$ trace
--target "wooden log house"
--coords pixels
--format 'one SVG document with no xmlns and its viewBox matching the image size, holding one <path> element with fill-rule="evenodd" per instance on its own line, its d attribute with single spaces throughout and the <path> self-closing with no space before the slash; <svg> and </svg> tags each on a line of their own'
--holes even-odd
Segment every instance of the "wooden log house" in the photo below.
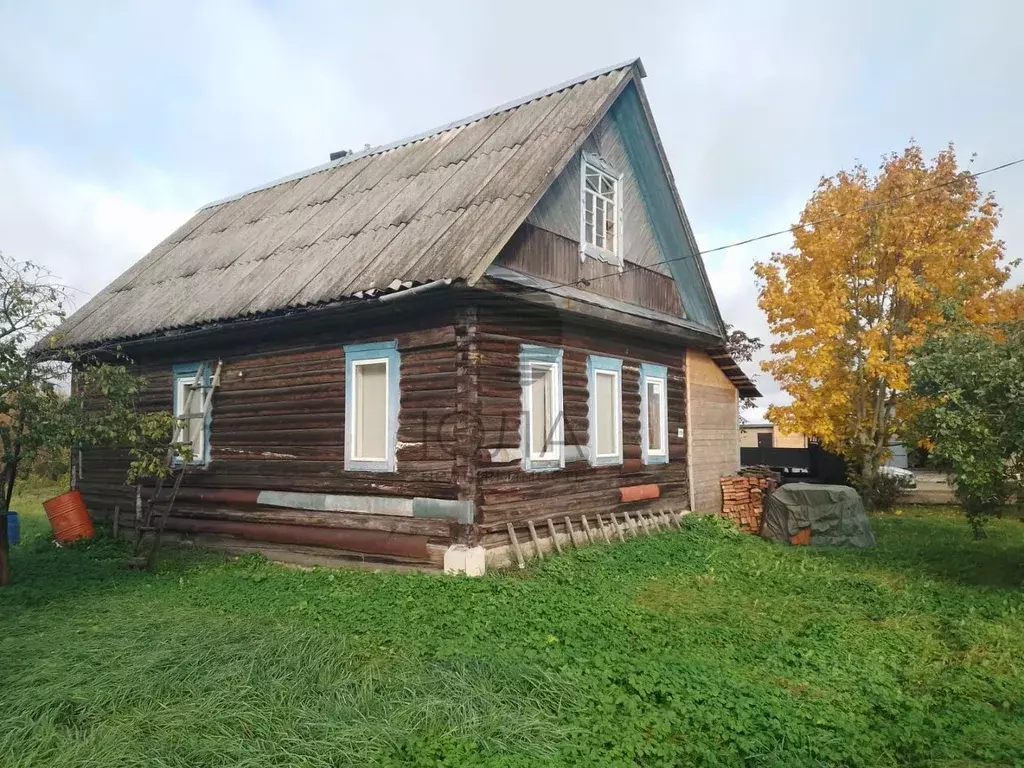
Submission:
<svg viewBox="0 0 1024 768">
<path fill-rule="evenodd" d="M 167 529 L 201 543 L 236 549 L 261 549 L 274 557 L 323 563 L 339 558 L 441 567 L 453 552 L 487 556 L 509 544 L 509 522 L 524 540 L 570 514 L 660 508 L 721 510 L 720 476 L 738 470 L 738 398 L 758 391 L 723 350 L 725 329 L 643 93 L 643 64 L 635 59 L 408 139 L 356 153 L 335 153 L 327 164 L 208 205 L 68 319 L 55 337 L 60 345 L 81 349 L 120 346 L 149 383 L 139 407 L 174 411 L 193 450 Z M 79 486 L 96 518 L 136 507 L 135 488 L 125 485 L 126 455 L 93 449 L 75 457 Z M 206 419 L 183 415 L 184 394 L 202 364 L 221 369 Z"/>
</svg>

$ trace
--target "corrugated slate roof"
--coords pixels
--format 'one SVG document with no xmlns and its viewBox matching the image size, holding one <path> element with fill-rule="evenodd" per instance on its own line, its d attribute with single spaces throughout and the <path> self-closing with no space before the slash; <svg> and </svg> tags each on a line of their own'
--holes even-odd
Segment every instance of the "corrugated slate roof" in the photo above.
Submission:
<svg viewBox="0 0 1024 768">
<path fill-rule="evenodd" d="M 56 333 L 61 346 L 76 346 L 136 337 L 159 331 L 337 301 L 380 289 L 395 290 L 440 280 L 476 280 L 566 163 L 630 77 L 644 73 L 637 59 L 396 143 L 367 150 L 205 207 L 69 318 Z"/>
</svg>

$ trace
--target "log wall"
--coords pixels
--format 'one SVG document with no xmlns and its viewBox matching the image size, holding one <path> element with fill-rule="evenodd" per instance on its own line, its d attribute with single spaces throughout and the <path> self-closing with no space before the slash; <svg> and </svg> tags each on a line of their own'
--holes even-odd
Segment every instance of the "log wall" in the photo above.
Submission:
<svg viewBox="0 0 1024 768">
<path fill-rule="evenodd" d="M 390 313 L 387 325 L 378 314 L 326 330 L 297 322 L 264 338 L 246 339 L 230 332 L 194 345 L 153 345 L 129 350 L 148 386 L 138 402 L 142 410 L 172 410 L 172 364 L 221 359 L 221 385 L 213 394 L 209 466 L 189 469 L 182 484 L 184 498 L 206 488 L 458 499 L 460 482 L 455 470 L 457 356 L 454 312 L 434 309 L 427 317 Z M 400 355 L 400 408 L 396 473 L 345 472 L 345 344 L 396 338 Z M 410 550 L 396 537 L 424 537 L 413 549 L 423 555 L 421 544 L 448 544 L 456 526 L 448 521 L 391 516 L 295 510 L 241 503 L 213 505 L 179 500 L 168 529 L 199 532 L 216 527 L 213 522 L 249 521 L 266 525 L 267 541 L 283 541 L 280 531 L 270 526 L 291 526 L 297 543 L 316 536 L 317 531 L 303 533 L 300 529 L 367 531 L 391 537 L 390 547 L 396 554 Z M 104 520 L 116 504 L 126 513 L 122 519 L 130 526 L 135 489 L 124 484 L 129 459 L 124 452 L 107 450 L 83 451 L 79 486 L 93 514 Z"/>
<path fill-rule="evenodd" d="M 453 541 L 491 546 L 508 544 L 507 522 L 526 532 L 526 521 L 581 513 L 689 507 L 686 352 L 681 343 L 653 340 L 625 327 L 605 325 L 499 295 L 468 291 L 429 302 L 412 300 L 348 318 L 315 324 L 296 318 L 267 333 L 227 327 L 199 341 L 151 343 L 128 350 L 150 384 L 139 406 L 170 411 L 172 364 L 222 359 L 221 384 L 213 396 L 210 466 L 188 471 L 170 529 L 188 535 L 259 539 L 259 530 L 276 546 L 363 546 L 345 554 L 416 564 L 440 565 L 445 547 Z M 401 357 L 397 470 L 394 474 L 344 471 L 345 400 L 344 344 L 396 339 Z M 523 472 L 520 457 L 521 390 L 518 354 L 524 342 L 563 349 L 563 403 L 567 464 L 553 472 Z M 235 500 L 228 491 L 250 492 L 258 490 L 429 498 L 472 501 L 477 512 L 474 523 L 382 515 L 278 508 Z M 593 354 L 623 359 L 622 406 L 623 464 L 592 468 L 584 451 L 589 441 L 587 358 Z M 84 452 L 80 486 L 92 511 L 103 520 L 117 504 L 129 528 L 135 488 L 124 485 L 127 457 L 117 451 Z M 667 366 L 669 463 L 644 465 L 641 458 L 639 368 L 643 361 Z M 620 488 L 657 485 L 659 498 L 623 503 Z M 238 524 L 265 525 L 252 531 Z"/>
<path fill-rule="evenodd" d="M 480 541 L 487 545 L 507 544 L 506 523 L 525 524 L 525 520 L 595 511 L 689 506 L 685 439 L 677 436 L 686 419 L 684 349 L 573 322 L 551 311 L 519 304 L 492 303 L 480 306 L 475 333 L 478 358 L 480 445 L 476 492 Z M 521 390 L 518 353 L 523 342 L 563 348 L 563 410 L 567 460 L 564 470 L 541 472 L 523 472 L 519 458 L 502 463 L 486 461 L 493 449 L 520 449 Z M 593 354 L 623 359 L 622 388 L 623 465 L 594 467 L 575 450 L 588 445 L 589 437 L 587 358 Z M 641 461 L 639 368 L 641 361 L 662 364 L 668 367 L 668 415 L 669 463 L 645 465 Z M 628 505 L 621 504 L 619 488 L 653 483 L 660 487 L 660 499 Z"/>
</svg>

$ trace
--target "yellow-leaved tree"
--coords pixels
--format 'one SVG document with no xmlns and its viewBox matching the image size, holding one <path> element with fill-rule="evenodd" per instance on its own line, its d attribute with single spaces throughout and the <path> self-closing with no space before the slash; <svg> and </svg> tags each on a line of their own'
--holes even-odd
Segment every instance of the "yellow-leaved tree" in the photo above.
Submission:
<svg viewBox="0 0 1024 768">
<path fill-rule="evenodd" d="M 959 168 L 952 144 L 929 162 L 915 142 L 902 152 L 885 156 L 876 175 L 860 165 L 822 180 L 803 210 L 791 250 L 754 265 L 760 289 L 759 305 L 766 314 L 775 342 L 770 346 L 774 357 L 762 365 L 792 398 L 792 405 L 770 407 L 768 417 L 786 431 L 817 437 L 827 449 L 842 454 L 870 482 L 912 407 L 906 397 L 912 355 L 930 327 L 940 323 L 954 306 L 974 321 L 992 320 L 995 313 L 1012 311 L 1021 304 L 1001 290 L 1009 276 L 1002 242 L 995 235 L 1000 212 L 992 195 L 983 193 L 971 173 Z"/>
</svg>

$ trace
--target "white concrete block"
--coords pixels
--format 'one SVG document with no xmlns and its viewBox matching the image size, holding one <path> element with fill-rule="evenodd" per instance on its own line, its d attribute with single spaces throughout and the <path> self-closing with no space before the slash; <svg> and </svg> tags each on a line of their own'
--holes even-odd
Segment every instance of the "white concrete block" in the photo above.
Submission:
<svg viewBox="0 0 1024 768">
<path fill-rule="evenodd" d="M 462 573 L 468 576 L 483 576 L 486 570 L 485 549 L 481 546 L 469 547 L 465 545 L 455 544 L 450 546 L 445 553 L 444 560 L 444 573 Z"/>
</svg>

